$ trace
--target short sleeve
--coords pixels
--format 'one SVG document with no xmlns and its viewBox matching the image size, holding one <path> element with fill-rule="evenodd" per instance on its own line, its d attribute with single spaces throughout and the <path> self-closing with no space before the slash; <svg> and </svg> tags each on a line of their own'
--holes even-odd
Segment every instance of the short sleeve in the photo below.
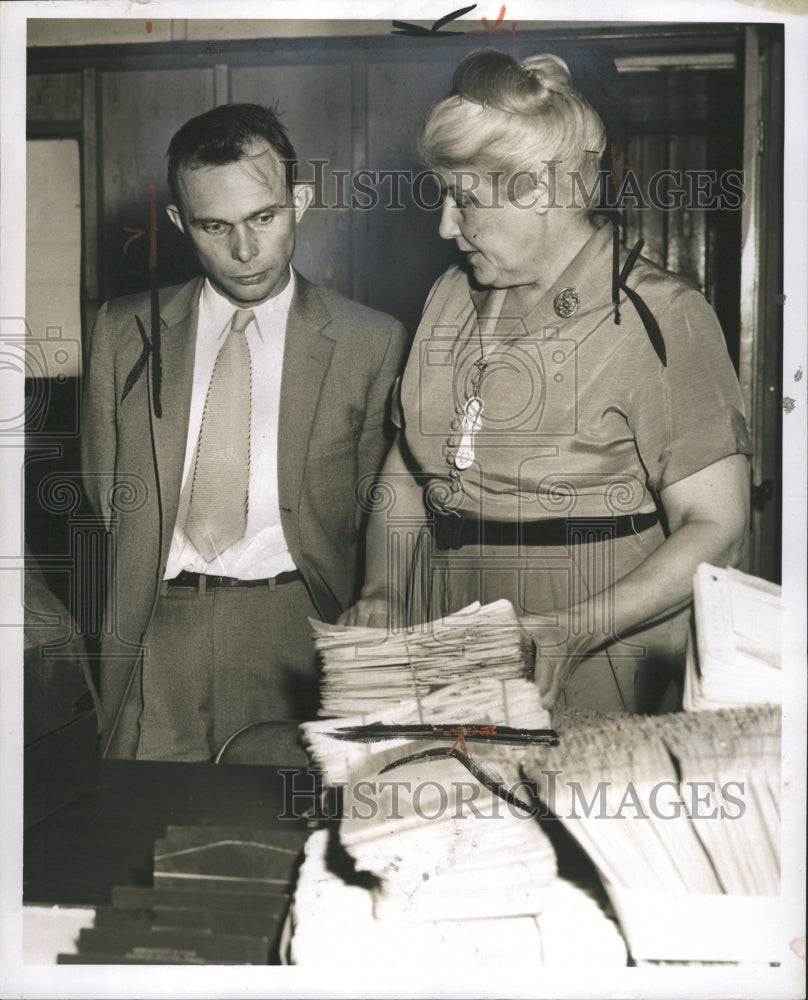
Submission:
<svg viewBox="0 0 808 1000">
<path fill-rule="evenodd" d="M 632 399 L 630 418 L 640 456 L 647 471 L 649 486 L 657 492 L 730 455 L 752 453 L 739 384 L 727 351 L 723 333 L 713 310 L 697 290 L 681 287 L 674 290 L 669 306 L 657 316 L 667 349 L 667 368 L 657 363 L 655 377 L 638 380 Z"/>
</svg>

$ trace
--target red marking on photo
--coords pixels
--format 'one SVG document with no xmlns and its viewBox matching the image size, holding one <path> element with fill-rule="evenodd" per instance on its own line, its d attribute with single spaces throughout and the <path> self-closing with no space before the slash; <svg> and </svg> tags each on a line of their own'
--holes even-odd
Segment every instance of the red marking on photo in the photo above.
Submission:
<svg viewBox="0 0 808 1000">
<path fill-rule="evenodd" d="M 488 19 L 484 17 L 480 17 L 484 27 L 482 30 L 476 30 L 471 33 L 477 36 L 493 33 L 504 33 L 505 28 L 500 26 L 504 19 L 507 7 L 503 4 L 501 8 L 494 24 L 489 24 Z M 514 21 L 511 28 L 511 34 L 516 35 L 516 26 Z"/>
</svg>

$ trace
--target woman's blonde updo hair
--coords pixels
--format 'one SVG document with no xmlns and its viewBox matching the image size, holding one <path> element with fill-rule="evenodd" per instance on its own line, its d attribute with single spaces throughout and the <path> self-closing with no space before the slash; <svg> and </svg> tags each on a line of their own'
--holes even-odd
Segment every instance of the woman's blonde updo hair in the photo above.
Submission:
<svg viewBox="0 0 808 1000">
<path fill-rule="evenodd" d="M 454 76 L 452 93 L 431 109 L 421 136 L 420 152 L 427 167 L 448 170 L 474 168 L 483 171 L 504 171 L 506 177 L 526 171 L 542 175 L 547 160 L 559 161 L 555 173 L 559 180 L 573 171 L 578 171 L 589 189 L 597 177 L 601 157 L 606 145 L 606 132 L 600 116 L 572 84 L 569 69 L 562 59 L 549 53 L 530 57 L 520 63 L 495 49 L 472 52 L 459 65 Z"/>
</svg>

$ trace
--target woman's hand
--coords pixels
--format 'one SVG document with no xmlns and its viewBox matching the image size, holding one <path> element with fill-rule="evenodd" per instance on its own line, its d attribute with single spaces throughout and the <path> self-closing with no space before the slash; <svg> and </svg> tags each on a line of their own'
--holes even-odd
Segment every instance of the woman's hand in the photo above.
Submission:
<svg viewBox="0 0 808 1000">
<path fill-rule="evenodd" d="M 590 637 L 579 634 L 574 636 L 571 632 L 568 612 L 560 611 L 552 616 L 523 615 L 520 620 L 525 631 L 535 645 L 534 681 L 538 690 L 542 706 L 548 709 L 553 707 L 578 664 L 591 647 Z M 555 624 L 547 624 L 551 616 L 557 620 Z"/>
<path fill-rule="evenodd" d="M 391 595 L 389 591 L 384 590 L 361 597 L 353 606 L 345 611 L 337 621 L 338 625 L 378 628 L 385 628 L 392 632 L 400 631 L 405 627 L 406 621 L 404 604 L 397 596 Z"/>
</svg>

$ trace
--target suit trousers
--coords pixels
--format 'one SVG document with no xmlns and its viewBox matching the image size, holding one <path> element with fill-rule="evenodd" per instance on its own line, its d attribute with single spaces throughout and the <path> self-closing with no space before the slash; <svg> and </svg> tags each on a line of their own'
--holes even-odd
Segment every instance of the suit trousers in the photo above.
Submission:
<svg viewBox="0 0 808 1000">
<path fill-rule="evenodd" d="M 318 617 L 304 584 L 299 580 L 287 584 L 209 589 L 203 594 L 194 587 L 167 587 L 164 583 L 146 635 L 142 667 L 142 709 L 137 759 L 169 761 L 210 761 L 229 736 L 250 723 L 268 720 L 309 720 L 317 714 L 318 700 L 316 660 L 308 617 Z"/>
</svg>

